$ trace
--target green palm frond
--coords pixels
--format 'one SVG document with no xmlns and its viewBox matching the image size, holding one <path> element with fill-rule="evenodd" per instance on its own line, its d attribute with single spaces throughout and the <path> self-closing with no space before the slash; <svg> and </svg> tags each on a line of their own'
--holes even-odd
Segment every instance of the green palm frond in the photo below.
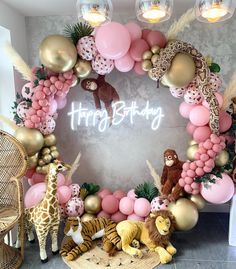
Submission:
<svg viewBox="0 0 236 269">
<path fill-rule="evenodd" d="M 145 198 L 149 201 L 151 202 L 154 198 L 158 196 L 159 193 L 157 188 L 155 187 L 154 183 L 150 182 L 145 182 L 145 183 L 138 185 L 135 190 L 135 194 L 136 194 L 138 198 Z"/>
</svg>

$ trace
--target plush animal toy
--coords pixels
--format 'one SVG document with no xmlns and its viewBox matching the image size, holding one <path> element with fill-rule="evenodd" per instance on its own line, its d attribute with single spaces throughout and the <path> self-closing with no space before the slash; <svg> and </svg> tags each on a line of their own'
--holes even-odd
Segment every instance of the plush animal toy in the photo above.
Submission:
<svg viewBox="0 0 236 269">
<path fill-rule="evenodd" d="M 81 222 L 79 217 L 71 217 L 67 219 L 64 231 L 66 235 L 71 237 L 67 243 L 61 248 L 60 253 L 67 261 L 71 261 L 77 258 L 81 254 L 91 249 L 92 245 L 92 241 L 99 238 L 103 238 L 103 250 L 107 252 L 112 255 L 116 247 L 119 251 L 121 248 L 121 242 L 120 238 L 117 233 L 116 228 L 116 224 L 111 220 L 104 218 L 100 218 L 94 219 L 90 221 L 85 222 Z"/>
<path fill-rule="evenodd" d="M 101 75 L 99 75 L 97 79 L 93 78 L 88 78 L 83 80 L 81 83 L 82 88 L 85 90 L 93 93 L 96 109 L 101 109 L 101 101 L 103 102 L 107 111 L 108 115 L 110 118 L 110 122 L 112 122 L 113 113 L 112 106 L 112 102 L 116 102 L 120 100 L 119 96 L 115 88 L 107 82 L 105 80 L 105 76 Z"/>
<path fill-rule="evenodd" d="M 172 201 L 174 201 L 178 199 L 183 189 L 179 184 L 178 182 L 181 177 L 183 162 L 178 159 L 178 156 L 175 151 L 171 149 L 167 149 L 164 153 L 164 163 L 165 163 L 162 174 L 161 178 L 162 190 L 162 194 L 167 197 Z"/>
<path fill-rule="evenodd" d="M 147 246 L 150 251 L 157 252 L 160 258 L 160 262 L 163 264 L 170 262 L 172 260 L 172 256 L 176 253 L 176 249 L 172 245 L 170 242 L 170 237 L 174 229 L 174 221 L 173 217 L 169 211 L 161 210 L 151 214 L 148 218 L 145 223 L 140 221 L 134 221 L 126 220 L 118 223 L 116 228 L 118 234 L 121 238 L 122 246 L 122 250 L 128 254 L 132 256 L 142 258 L 143 254 L 141 250 L 138 249 L 131 246 L 133 239 L 135 239 L 139 241 L 143 244 Z"/>
</svg>

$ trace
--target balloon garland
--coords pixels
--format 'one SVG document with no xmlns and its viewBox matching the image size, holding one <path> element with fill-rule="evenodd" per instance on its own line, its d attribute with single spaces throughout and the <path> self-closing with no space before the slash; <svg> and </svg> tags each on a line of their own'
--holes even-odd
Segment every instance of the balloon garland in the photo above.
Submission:
<svg viewBox="0 0 236 269">
<path fill-rule="evenodd" d="M 151 211 L 170 209 L 176 218 L 178 229 L 187 230 L 196 225 L 198 217 L 197 209 L 201 209 L 205 205 L 202 196 L 208 201 L 216 203 L 222 203 L 230 200 L 234 192 L 234 185 L 232 179 L 223 172 L 227 172 L 226 166 L 232 166 L 232 147 L 229 142 L 230 138 L 226 134 L 232 126 L 232 118 L 230 114 L 224 111 L 222 107 L 225 100 L 219 92 L 221 81 L 216 73 L 220 72 L 220 67 L 209 58 L 204 58 L 202 54 L 190 44 L 175 39 L 178 33 L 184 29 L 192 20 L 192 13 L 187 12 L 180 20 L 172 26 L 166 35 L 158 30 L 141 29 L 135 22 L 130 22 L 124 25 L 114 21 L 98 28 L 95 33 L 89 25 L 79 23 L 73 26 L 69 25 L 65 30 L 65 35 L 51 35 L 45 38 L 40 45 L 39 56 L 42 66 L 29 69 L 20 57 L 20 64 L 16 62 L 17 55 L 12 48 L 8 47 L 9 55 L 18 71 L 30 81 L 25 84 L 14 105 L 14 119 L 18 127 L 14 135 L 24 144 L 29 156 L 29 169 L 27 173 L 31 187 L 27 192 L 25 198 L 25 203 L 27 207 L 33 206 L 41 200 L 46 187 L 44 177 L 49 163 L 60 157 L 56 144 L 56 138 L 53 134 L 55 128 L 59 110 L 64 108 L 66 104 L 66 97 L 72 88 L 89 75 L 92 71 L 99 75 L 107 75 L 115 68 L 121 72 L 128 72 L 134 70 L 137 75 L 146 75 L 170 88 L 170 93 L 176 98 L 184 97 L 184 102 L 180 106 L 179 111 L 182 116 L 190 120 L 186 129 L 194 138 L 187 151 L 188 160 L 183 164 L 181 178 L 177 179 L 180 188 L 174 188 L 168 197 L 164 197 L 161 192 L 161 181 L 154 169 L 149 166 L 155 184 L 146 183 L 126 193 L 120 189 L 113 193 L 107 189 L 103 189 L 97 194 L 99 187 L 94 184 L 72 184 L 71 177 L 68 182 L 63 174 L 58 174 L 58 198 L 60 203 L 61 217 L 83 215 L 84 221 L 93 218 L 96 214 L 111 218 L 116 222 L 127 219 L 145 220 Z M 189 193 L 191 199 L 179 198 L 183 189 L 185 197 Z M 184 210 L 190 210 L 188 221 Z M 175 195 L 178 200 L 176 204 L 172 202 Z"/>
</svg>

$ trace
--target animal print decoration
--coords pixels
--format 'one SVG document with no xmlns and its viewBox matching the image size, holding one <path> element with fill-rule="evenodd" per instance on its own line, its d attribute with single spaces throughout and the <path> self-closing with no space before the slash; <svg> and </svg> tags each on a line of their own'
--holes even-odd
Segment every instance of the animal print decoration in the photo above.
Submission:
<svg viewBox="0 0 236 269">
<path fill-rule="evenodd" d="M 209 79 L 210 81 L 210 71 L 206 61 L 201 53 L 190 44 L 182 41 L 174 40 L 169 42 L 165 48 L 160 52 L 160 56 L 158 60 L 154 64 L 154 68 L 150 70 L 152 78 L 158 81 L 163 77 L 170 67 L 173 59 L 178 53 L 186 53 L 190 54 L 195 62 L 196 68 L 196 78 L 200 91 L 204 98 L 208 102 L 210 109 L 210 121 L 209 125 L 213 133 L 219 135 L 219 107 L 218 102 L 210 86 Z"/>
</svg>

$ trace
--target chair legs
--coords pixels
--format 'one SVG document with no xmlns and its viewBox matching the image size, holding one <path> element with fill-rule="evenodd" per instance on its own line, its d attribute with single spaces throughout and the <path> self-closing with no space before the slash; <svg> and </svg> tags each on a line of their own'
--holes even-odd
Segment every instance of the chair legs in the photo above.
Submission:
<svg viewBox="0 0 236 269">
<path fill-rule="evenodd" d="M 24 256 L 25 242 L 25 228 L 24 219 L 24 215 L 22 214 L 19 220 L 20 230 L 19 236 L 21 237 L 19 239 L 21 243 L 21 254 L 22 260 L 24 260 Z"/>
</svg>

